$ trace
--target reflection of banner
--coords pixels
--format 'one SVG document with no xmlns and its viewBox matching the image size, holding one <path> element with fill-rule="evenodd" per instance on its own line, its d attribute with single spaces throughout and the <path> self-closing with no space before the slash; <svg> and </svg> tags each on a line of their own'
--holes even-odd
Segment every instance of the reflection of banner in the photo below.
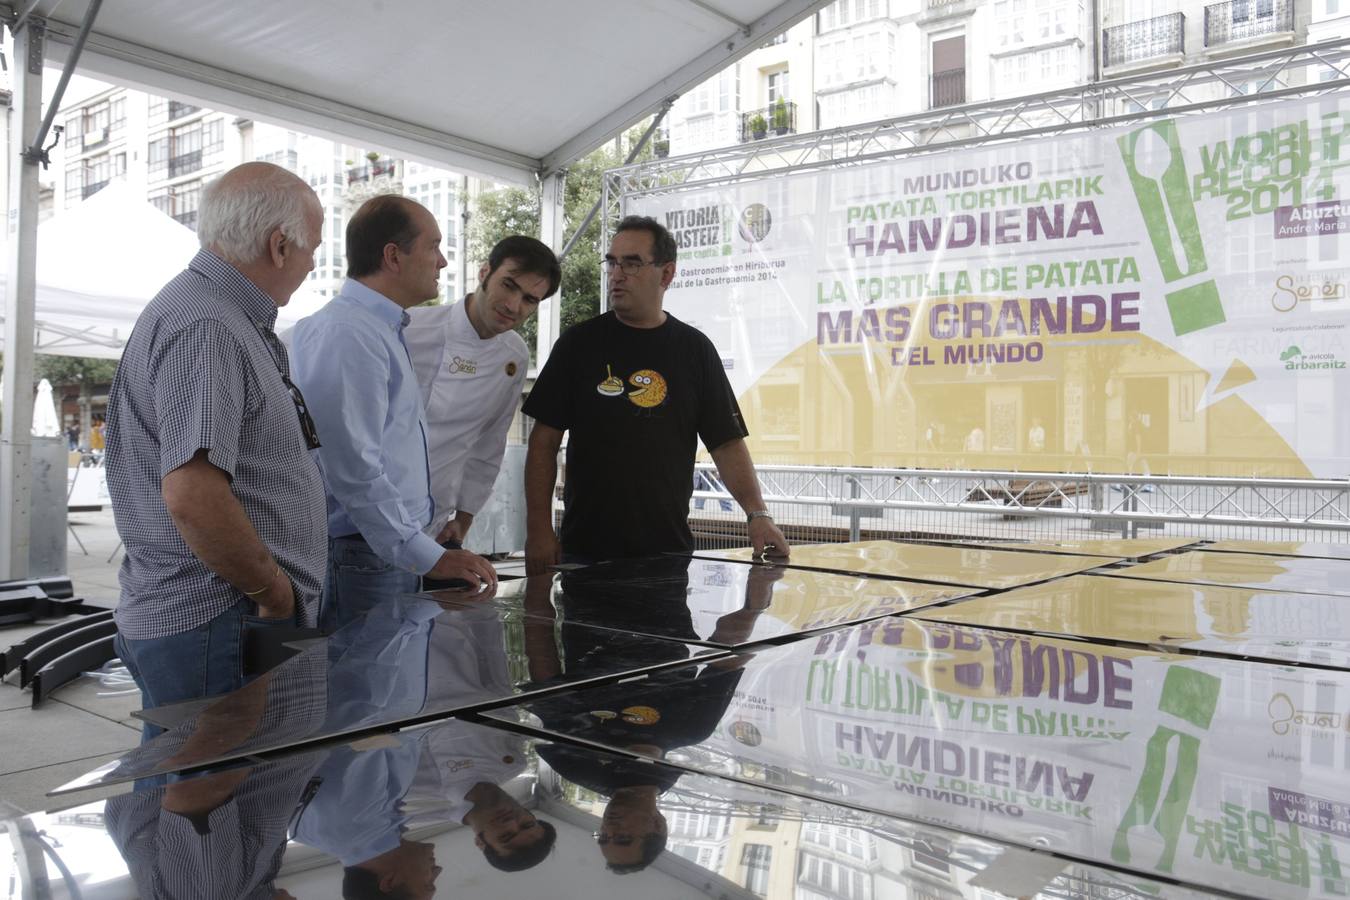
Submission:
<svg viewBox="0 0 1350 900">
<path fill-rule="evenodd" d="M 854 803 L 1121 865 L 1266 897 L 1350 896 L 1350 806 L 1343 775 L 1350 746 L 1346 725 L 1350 686 L 1346 674 L 1161 654 L 893 618 L 823 635 L 814 641 L 763 653 L 748 669 L 710 747 L 722 755 L 781 770 L 781 784 L 798 778 L 821 779 Z"/>
<path fill-rule="evenodd" d="M 751 427 L 757 458 L 767 462 L 1251 475 L 1340 476 L 1350 455 L 1350 431 L 1333 412 L 1343 402 L 1350 314 L 1350 198 L 1341 201 L 1342 170 L 1350 161 L 1350 99 L 1332 97 L 1059 137 L 642 198 L 629 206 L 666 222 L 680 245 L 680 271 L 667 298 L 668 309 L 707 332 L 718 346 Z"/>
</svg>

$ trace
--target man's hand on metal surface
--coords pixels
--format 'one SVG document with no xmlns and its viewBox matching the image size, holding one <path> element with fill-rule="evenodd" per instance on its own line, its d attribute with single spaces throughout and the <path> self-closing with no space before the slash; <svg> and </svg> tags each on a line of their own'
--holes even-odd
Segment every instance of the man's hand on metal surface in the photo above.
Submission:
<svg viewBox="0 0 1350 900">
<path fill-rule="evenodd" d="M 525 550 L 527 576 L 546 574 L 551 567 L 561 562 L 561 546 L 555 532 L 551 528 L 527 535 Z"/>
<path fill-rule="evenodd" d="M 470 586 L 483 585 L 494 589 L 498 579 L 494 567 L 486 560 L 477 554 L 464 550 L 447 550 L 429 572 L 425 573 L 427 577 L 442 580 L 460 579 L 469 582 Z"/>
<path fill-rule="evenodd" d="M 754 556 L 776 559 L 787 559 L 789 555 L 789 546 L 787 540 L 771 518 L 765 517 L 754 518 L 748 525 L 748 529 Z"/>
</svg>

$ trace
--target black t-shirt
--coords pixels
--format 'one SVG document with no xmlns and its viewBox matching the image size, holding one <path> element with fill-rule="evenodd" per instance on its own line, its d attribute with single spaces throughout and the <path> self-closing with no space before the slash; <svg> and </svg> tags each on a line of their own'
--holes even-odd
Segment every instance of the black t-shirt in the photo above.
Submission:
<svg viewBox="0 0 1350 900">
<path fill-rule="evenodd" d="M 698 437 L 711 450 L 748 433 L 715 348 L 706 336 L 667 313 L 666 323 L 654 329 L 638 329 L 623 325 L 611 311 L 570 328 L 556 343 L 524 407 L 524 413 L 551 427 L 569 432 L 561 541 L 565 552 L 599 560 L 692 550 L 692 536 L 687 523 Z"/>
<path fill-rule="evenodd" d="M 544 728 L 565 736 L 619 750 L 638 744 L 651 744 L 664 752 L 700 744 L 715 732 L 731 702 L 743 675 L 743 669 L 717 669 L 706 665 L 696 673 L 693 666 L 654 676 L 653 682 L 638 682 L 636 686 L 618 685 L 570 694 L 555 695 L 525 704 L 528 709 L 540 718 Z M 618 777 L 605 765 L 597 766 L 594 757 L 579 759 L 542 746 L 538 753 L 562 776 L 583 786 L 608 795 L 620 787 L 653 783 L 665 791 L 679 776 L 648 765 L 647 772 L 636 777 Z"/>
</svg>

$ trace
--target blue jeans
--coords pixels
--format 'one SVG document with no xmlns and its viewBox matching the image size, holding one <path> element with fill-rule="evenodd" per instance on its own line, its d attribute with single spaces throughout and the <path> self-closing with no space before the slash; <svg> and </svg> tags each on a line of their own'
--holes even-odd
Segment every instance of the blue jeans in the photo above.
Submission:
<svg viewBox="0 0 1350 900">
<path fill-rule="evenodd" d="M 324 634 L 330 634 L 369 611 L 384 599 L 420 592 L 422 576 L 395 567 L 385 562 L 360 538 L 329 538 L 328 570 L 320 606 L 319 623 Z"/>
<path fill-rule="evenodd" d="M 246 674 L 244 670 L 244 649 L 252 632 L 280 625 L 295 625 L 296 616 L 270 620 L 256 615 L 257 606 L 250 600 L 242 596 L 235 606 L 196 628 L 169 636 L 139 640 L 126 638 L 119 633 L 115 637 L 115 649 L 141 691 L 143 706 L 147 708 L 222 695 L 237 690 L 259 673 Z M 164 730 L 148 722 L 143 725 L 143 740 L 149 740 Z"/>
</svg>

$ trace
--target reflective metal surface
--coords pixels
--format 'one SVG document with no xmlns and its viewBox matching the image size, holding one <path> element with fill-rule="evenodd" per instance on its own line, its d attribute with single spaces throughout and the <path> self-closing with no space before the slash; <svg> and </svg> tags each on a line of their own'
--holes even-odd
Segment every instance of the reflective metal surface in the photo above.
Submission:
<svg viewBox="0 0 1350 900">
<path fill-rule="evenodd" d="M 1199 549 L 1212 552 L 1248 553 L 1281 556 L 1294 556 L 1335 559 L 1350 559 L 1350 545 L 1311 542 L 1285 541 L 1223 540 L 1211 543 Z"/>
<path fill-rule="evenodd" d="M 1162 582 L 1149 582 L 1094 576 L 1076 576 L 983 598 L 973 598 L 948 606 L 915 612 L 918 617 L 952 623 L 1216 653 L 1285 662 L 1300 662 L 1350 670 L 1350 605 L 1344 597 Z"/>
<path fill-rule="evenodd" d="M 390 598 L 328 638 L 308 644 L 305 650 L 235 693 L 214 701 L 182 723 L 121 757 L 60 788 L 61 792 L 158 775 L 358 732 L 389 730 L 394 726 L 439 717 L 488 702 L 682 661 L 711 651 L 703 647 L 527 617 L 489 604 L 450 608 L 423 595 Z"/>
<path fill-rule="evenodd" d="M 1208 894 L 953 832 L 938 825 L 910 822 L 627 756 L 524 737 L 453 719 L 431 728 L 320 750 L 66 810 L 0 823 L 0 834 L 36 862 L 27 872 L 14 863 L 18 855 L 0 852 L 0 884 L 37 894 L 54 898 L 279 898 L 399 896 L 518 900 L 612 896 L 669 900 L 703 897 L 744 900 L 755 898 L 985 899 L 1002 896 L 1058 898 L 1194 898 Z"/>
<path fill-rule="evenodd" d="M 821 572 L 672 556 L 611 562 L 559 574 L 503 583 L 491 602 L 511 613 L 557 618 L 566 624 L 608 628 L 651 636 L 725 648 L 876 618 L 972 594 L 973 589 L 893 580 L 869 579 Z M 456 600 L 454 593 L 432 594 L 450 604 L 473 602 Z"/>
<path fill-rule="evenodd" d="M 903 578 L 974 587 L 1000 589 L 1019 586 L 1088 570 L 1109 563 L 1111 558 L 1066 555 L 1058 556 L 997 550 L 901 543 L 887 540 L 839 544 L 793 546 L 789 566 L 889 578 Z M 695 551 L 698 557 L 748 562 L 753 558 L 750 548 L 723 551 Z"/>
<path fill-rule="evenodd" d="M 1350 673 L 1199 657 L 1172 655 L 953 626 L 902 617 L 853 626 L 803 641 L 658 673 L 633 682 L 595 687 L 486 713 L 609 748 L 654 743 L 669 763 L 834 801 L 1155 877 L 1266 899 L 1345 896 L 1350 855 L 1350 806 L 1347 785 Z M 686 712 L 710 694 L 719 713 L 706 738 L 691 740 L 708 727 L 705 721 L 685 735 Z"/>
<path fill-rule="evenodd" d="M 1193 551 L 1111 571 L 1114 576 L 1188 583 L 1237 586 L 1269 590 L 1350 596 L 1350 560 Z"/>
</svg>

